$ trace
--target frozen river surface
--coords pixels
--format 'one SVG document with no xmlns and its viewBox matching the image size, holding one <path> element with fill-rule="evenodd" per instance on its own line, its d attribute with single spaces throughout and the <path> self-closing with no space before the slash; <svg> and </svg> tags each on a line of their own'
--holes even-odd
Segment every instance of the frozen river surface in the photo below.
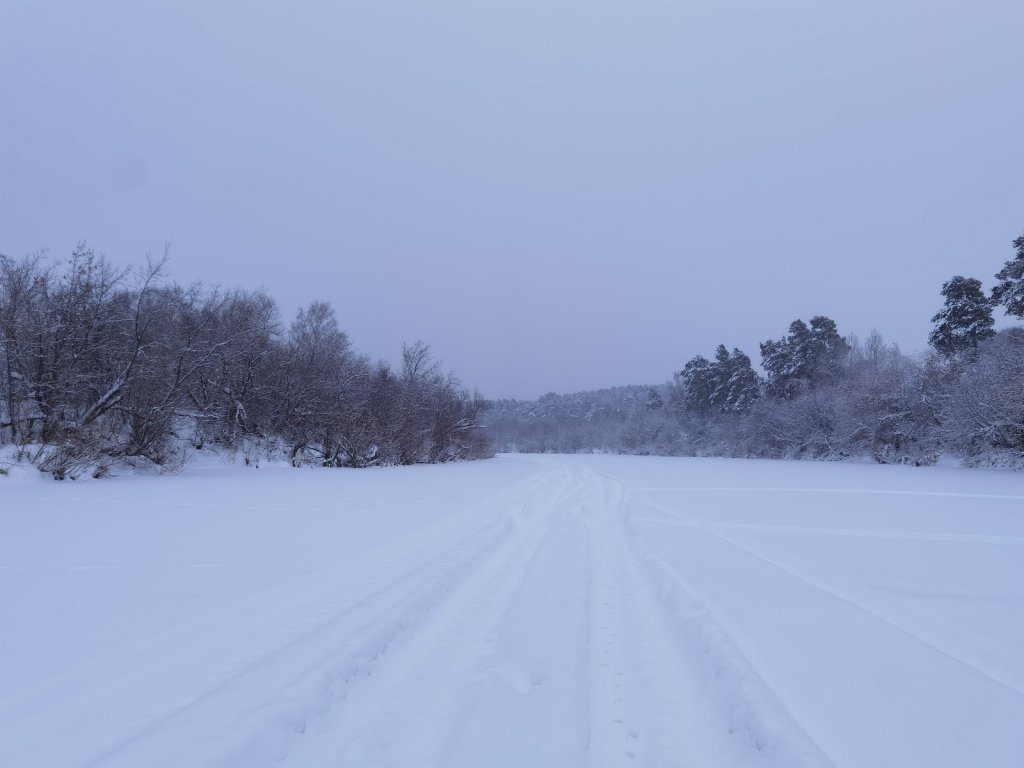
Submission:
<svg viewBox="0 0 1024 768">
<path fill-rule="evenodd" d="M 19 470 L 0 480 L 0 764 L 14 768 L 205 766 L 560 768 L 572 766 L 825 766 L 921 768 L 1024 766 L 1024 474 L 952 468 L 915 469 L 872 465 L 598 456 L 506 456 L 478 463 L 359 471 L 193 466 L 178 476 L 53 483 Z"/>
</svg>

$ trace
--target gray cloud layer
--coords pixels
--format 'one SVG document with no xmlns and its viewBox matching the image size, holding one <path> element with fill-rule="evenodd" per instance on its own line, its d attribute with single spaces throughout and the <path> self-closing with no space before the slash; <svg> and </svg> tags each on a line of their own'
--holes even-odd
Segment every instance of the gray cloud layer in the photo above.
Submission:
<svg viewBox="0 0 1024 768">
<path fill-rule="evenodd" d="M 1024 227 L 1024 47 L 1024 4 L 1014 1 L 736 2 L 337 2 L 255 3 L 6 2 L 0 12 L 0 250 L 14 256 L 44 247 L 63 257 L 80 238 L 124 264 L 171 243 L 173 277 L 268 289 L 289 313 L 312 298 L 329 299 L 360 350 L 392 357 L 403 339 L 424 338 L 465 381 L 496 397 L 665 380 L 689 357 L 725 341 L 757 357 L 757 341 L 781 335 L 794 317 L 829 313 L 845 332 L 867 333 L 874 326 L 909 350 L 923 347 L 941 283 L 956 272 L 990 280 Z"/>
</svg>

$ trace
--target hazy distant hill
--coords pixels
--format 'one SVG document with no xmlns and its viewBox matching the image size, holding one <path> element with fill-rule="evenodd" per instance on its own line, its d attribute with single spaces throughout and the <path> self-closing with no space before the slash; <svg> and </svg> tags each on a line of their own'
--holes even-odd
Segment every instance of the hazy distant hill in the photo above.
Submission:
<svg viewBox="0 0 1024 768">
<path fill-rule="evenodd" d="M 670 417 L 666 405 L 670 400 L 670 384 L 652 386 L 632 385 L 563 395 L 549 393 L 536 400 L 507 399 L 494 401 L 484 420 L 487 430 L 497 449 L 504 452 L 588 452 L 597 451 L 643 453 L 669 453 L 677 437 L 678 423 Z"/>
</svg>

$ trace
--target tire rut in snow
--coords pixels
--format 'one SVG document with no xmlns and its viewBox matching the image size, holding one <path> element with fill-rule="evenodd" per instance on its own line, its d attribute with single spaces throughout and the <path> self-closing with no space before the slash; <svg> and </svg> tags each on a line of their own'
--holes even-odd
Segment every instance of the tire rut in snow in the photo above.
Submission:
<svg viewBox="0 0 1024 768">
<path fill-rule="evenodd" d="M 360 714 L 340 709 L 318 737 L 298 746 L 288 762 L 297 765 L 489 766 L 574 765 L 582 755 L 585 732 L 586 668 L 578 652 L 586 634 L 586 530 L 575 509 L 578 489 L 569 477 L 560 492 L 539 498 L 523 514 L 525 534 L 503 556 L 490 562 L 465 589 L 391 669 L 388 679 L 359 699 Z"/>
<path fill-rule="evenodd" d="M 1024 695 L 1024 688 L 988 669 L 980 662 L 970 660 L 948 648 L 941 642 L 929 636 L 928 632 L 908 625 L 888 612 L 871 607 L 833 587 L 826 584 L 794 567 L 761 552 L 751 545 L 736 540 L 726 533 L 731 526 L 708 525 L 694 522 L 667 507 L 645 499 L 643 504 L 671 516 L 671 522 L 683 526 L 697 527 L 705 534 L 715 538 L 782 573 L 830 599 L 838 601 L 916 642 L 944 656 L 975 674 L 1019 696 Z M 1006 543 L 1006 537 L 918 534 L 917 538 L 924 540 L 951 541 L 983 541 L 987 543 Z M 779 526 L 771 530 L 788 532 L 806 530 L 794 527 Z M 1010 537 L 1010 544 L 1017 544 L 1021 537 Z M 889 534 L 876 534 L 880 537 L 889 538 L 897 537 Z M 843 531 L 828 531 L 833 535 L 843 535 Z M 864 532 L 852 532 L 856 536 Z M 822 529 L 808 529 L 815 532 Z M 742 530 L 743 526 L 734 526 Z"/>
<path fill-rule="evenodd" d="M 522 509 L 533 497 L 555 494 L 565 478 L 546 469 L 538 479 L 488 502 L 499 511 L 492 520 L 422 564 L 298 634 L 222 679 L 198 697 L 111 747 L 89 764 L 99 766 L 135 766 L 144 754 L 148 765 L 237 765 L 249 768 L 272 765 L 286 758 L 292 746 L 320 720 L 360 689 L 373 687 L 368 681 L 447 601 L 495 559 L 501 559 L 512 543 L 523 537 Z M 152 755 L 161 755 L 161 763 L 152 763 Z M 284 607 L 289 596 L 280 595 Z"/>
<path fill-rule="evenodd" d="M 669 569 L 639 545 L 628 526 L 627 507 L 632 501 L 617 480 L 595 477 L 591 520 L 594 560 L 592 594 L 591 664 L 592 672 L 590 766 L 668 765 L 675 766 L 729 766 L 782 765 L 820 768 L 831 764 L 749 666 L 723 631 Z"/>
</svg>

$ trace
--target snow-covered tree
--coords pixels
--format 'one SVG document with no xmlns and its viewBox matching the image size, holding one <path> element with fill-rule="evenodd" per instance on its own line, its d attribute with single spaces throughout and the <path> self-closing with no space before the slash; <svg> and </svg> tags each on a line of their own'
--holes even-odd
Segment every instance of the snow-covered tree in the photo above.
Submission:
<svg viewBox="0 0 1024 768">
<path fill-rule="evenodd" d="M 788 335 L 779 340 L 768 340 L 761 344 L 762 365 L 767 374 L 766 392 L 775 398 L 789 399 L 802 391 L 837 381 L 850 346 L 839 333 L 835 322 L 826 316 L 819 315 L 811 318 L 809 325 L 799 318 L 790 324 Z"/>
<path fill-rule="evenodd" d="M 712 398 L 713 402 L 724 412 L 741 413 L 747 410 L 760 396 L 761 385 L 759 377 L 753 369 L 749 356 L 736 347 L 730 353 L 723 344 L 718 346 L 715 359 L 717 386 Z"/>
<path fill-rule="evenodd" d="M 900 463 L 923 464 L 933 462 L 938 454 L 933 434 L 939 401 L 928 396 L 926 370 L 916 361 L 902 354 L 896 345 L 888 345 L 877 331 L 873 331 L 863 344 L 854 341 L 843 378 L 837 386 L 839 395 L 836 405 L 836 435 L 834 442 L 846 455 L 867 455 L 882 463 Z"/>
<path fill-rule="evenodd" d="M 970 461 L 984 460 L 988 454 L 1009 453 L 1018 458 L 1024 456 L 1024 329 L 1014 328 L 1003 331 L 979 344 L 975 358 L 952 382 L 944 398 L 941 416 L 941 436 L 944 443 L 956 453 Z"/>
<path fill-rule="evenodd" d="M 932 317 L 934 327 L 929 336 L 929 342 L 939 353 L 948 358 L 953 358 L 962 353 L 975 350 L 980 342 L 994 335 L 991 301 L 985 296 L 979 280 L 958 275 L 943 284 L 941 292 L 945 300 L 943 309 Z"/>
<path fill-rule="evenodd" d="M 741 413 L 756 401 L 760 394 L 760 380 L 753 368 L 749 356 L 735 348 L 731 352 L 723 345 L 718 345 L 713 362 L 700 355 L 693 357 L 675 377 L 681 390 L 684 409 L 697 414 L 726 413 Z"/>
<path fill-rule="evenodd" d="M 993 302 L 1004 307 L 1006 314 L 1024 318 L 1024 234 L 1017 238 L 1013 242 L 1016 253 L 1014 258 L 1006 262 L 1002 269 L 995 276 L 999 282 L 993 290 L 992 295 Z"/>
<path fill-rule="evenodd" d="M 686 410 L 702 414 L 710 413 L 716 407 L 713 398 L 718 387 L 718 372 L 714 364 L 702 355 L 697 355 L 687 362 L 682 370 L 676 375 L 676 379 L 681 388 L 683 404 Z"/>
<path fill-rule="evenodd" d="M 166 466 L 187 436 L 197 448 L 212 442 L 234 447 L 242 441 L 286 444 L 295 463 L 315 462 L 330 466 L 449 460 L 487 456 L 491 450 L 477 418 L 487 404 L 478 395 L 470 395 L 453 376 L 441 376 L 423 344 L 408 348 L 402 377 L 354 352 L 329 303 L 315 302 L 299 312 L 286 337 L 281 337 L 274 300 L 262 293 L 223 293 L 196 285 L 184 287 L 165 280 L 163 259 L 137 271 L 116 269 L 83 243 L 65 264 L 52 266 L 39 256 L 17 261 L 0 255 L 0 442 L 41 445 L 38 465 L 60 478 L 113 459 L 146 459 Z"/>
<path fill-rule="evenodd" d="M 7 441 L 14 443 L 30 438 L 41 415 L 35 399 L 36 391 L 35 381 L 40 367 L 47 322 L 47 304 L 52 274 L 38 255 L 19 260 L 0 255 L 0 377 L 0 443 Z"/>
</svg>

